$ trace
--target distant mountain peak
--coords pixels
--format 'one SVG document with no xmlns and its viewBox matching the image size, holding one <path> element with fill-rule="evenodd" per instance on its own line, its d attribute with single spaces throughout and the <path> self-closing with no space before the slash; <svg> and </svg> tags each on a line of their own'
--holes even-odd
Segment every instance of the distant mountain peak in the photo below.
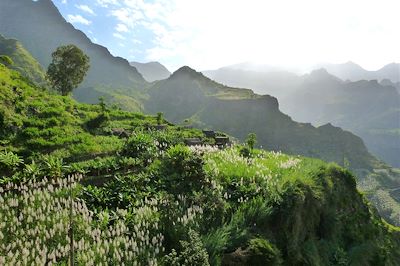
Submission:
<svg viewBox="0 0 400 266">
<path fill-rule="evenodd" d="M 174 74 L 176 73 L 183 72 L 181 73 L 190 72 L 195 72 L 197 73 L 195 70 L 190 67 L 186 65 L 184 66 L 183 66 L 178 69 L 174 72 Z"/>
<path fill-rule="evenodd" d="M 171 73 L 170 72 L 166 67 L 159 62 L 155 61 L 144 63 L 132 61 L 131 63 L 130 61 L 130 65 L 135 67 L 149 83 L 157 80 L 161 80 L 165 79 L 169 77 Z"/>
<path fill-rule="evenodd" d="M 342 65 L 348 66 L 360 68 L 362 68 L 360 65 L 350 60 L 348 61 Z"/>
<path fill-rule="evenodd" d="M 311 72 L 310 75 L 330 75 L 326 69 L 324 68 L 318 68 L 320 69 L 316 69 Z"/>
<path fill-rule="evenodd" d="M 395 62 L 394 62 L 387 64 L 380 69 L 381 70 L 399 70 L 400 72 L 400 64 Z"/>
<path fill-rule="evenodd" d="M 131 61 L 130 64 L 132 65 L 136 65 L 136 64 L 140 65 L 144 65 L 159 66 L 166 67 L 164 66 L 159 62 L 157 61 L 143 62 Z"/>
<path fill-rule="evenodd" d="M 188 66 L 182 66 L 182 67 L 176 70 L 171 76 L 171 78 L 179 77 L 184 76 L 189 76 L 192 78 L 197 78 L 202 77 L 206 78 L 201 72 L 197 72 L 197 71 Z"/>
<path fill-rule="evenodd" d="M 314 70 L 308 75 L 306 75 L 307 79 L 310 80 L 320 81 L 321 80 L 334 80 L 338 81 L 339 79 L 331 74 L 324 68 L 320 68 L 315 70 Z"/>
<path fill-rule="evenodd" d="M 152 65 L 163 66 L 160 62 L 156 61 L 150 61 L 152 62 L 148 62 L 147 64 Z"/>
</svg>

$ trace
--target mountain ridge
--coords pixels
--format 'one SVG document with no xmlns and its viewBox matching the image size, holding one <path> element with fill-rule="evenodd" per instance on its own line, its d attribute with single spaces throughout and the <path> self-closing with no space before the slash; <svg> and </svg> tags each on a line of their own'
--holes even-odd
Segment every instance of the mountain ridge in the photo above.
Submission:
<svg viewBox="0 0 400 266">
<path fill-rule="evenodd" d="M 41 64 L 46 69 L 51 60 L 51 54 L 59 45 L 74 44 L 81 48 L 90 58 L 91 67 L 84 81 L 74 93 L 74 96 L 81 101 L 86 102 L 93 103 L 97 102 L 97 98 L 102 95 L 112 99 L 116 94 L 121 95 L 121 91 L 127 94 L 139 93 L 143 90 L 147 83 L 135 67 L 129 65 L 128 61 L 120 57 L 116 57 L 112 56 L 108 49 L 100 45 L 92 43 L 90 39 L 82 32 L 76 29 L 64 19 L 52 1 L 46 0 L 30 1 L 32 0 L 4 0 L 0 2 L 0 33 L 9 38 L 17 38 L 27 49 Z M 8 14 L 15 14 L 9 17 Z M 1 18 L 7 17 L 7 20 Z"/>
<path fill-rule="evenodd" d="M 292 94 L 281 100 L 282 109 L 287 113 L 292 115 L 296 121 L 310 122 L 316 125 L 329 122 L 351 131 L 365 140 L 368 147 L 372 152 L 390 164 L 396 167 L 400 166 L 398 159 L 400 155 L 400 136 L 392 135 L 389 132 L 400 128 L 400 95 L 394 86 L 383 86 L 376 80 L 362 80 L 354 82 L 344 82 L 341 80 L 330 77 L 326 77 L 314 82 L 307 82 L 307 75 L 304 82 L 300 82 Z"/>
<path fill-rule="evenodd" d="M 249 132 L 254 132 L 260 137 L 259 144 L 274 150 L 280 150 L 294 154 L 296 153 L 309 156 L 314 152 L 312 147 L 316 148 L 325 141 L 329 143 L 333 140 L 325 133 L 329 132 L 328 128 L 340 135 L 343 131 L 333 127 L 326 126 L 319 129 L 307 124 L 301 124 L 294 122 L 291 118 L 280 111 L 278 100 L 274 97 L 268 95 L 260 96 L 250 90 L 227 87 L 210 80 L 201 73 L 186 66 L 176 71 L 170 78 L 155 83 L 148 91 L 150 97 L 144 105 L 145 109 L 151 113 L 164 112 L 167 118 L 176 123 L 181 123 L 185 120 L 191 120 L 200 125 L 204 125 L 226 132 L 243 140 Z M 353 135 L 355 140 L 346 140 L 350 142 L 359 143 L 360 153 L 372 159 L 361 140 Z M 307 143 L 311 146 L 304 150 L 305 146 L 287 140 L 296 138 L 305 139 L 297 142 Z M 334 157 L 336 162 L 342 161 L 343 154 L 337 154 L 330 158 L 319 155 L 330 161 Z M 313 142 L 313 138 L 322 138 L 321 143 Z M 367 167 L 367 162 L 360 163 L 357 167 Z M 219 97 L 230 93 L 230 97 Z M 240 92 L 239 97 L 234 94 Z M 307 139 L 306 134 L 310 134 Z"/>
<path fill-rule="evenodd" d="M 335 76 L 327 70 L 316 69 L 310 73 L 302 75 L 289 74 L 285 72 L 268 72 L 264 73 L 251 71 L 222 68 L 213 72 L 205 72 L 206 76 L 229 86 L 241 86 L 254 89 L 258 94 L 269 94 L 277 97 L 284 112 L 292 116 L 294 120 L 313 123 L 315 125 L 325 124 L 329 122 L 362 136 L 366 142 L 367 146 L 379 157 L 396 167 L 400 166 L 398 159 L 400 155 L 399 136 L 392 135 L 399 127 L 400 115 L 396 115 L 396 110 L 400 108 L 397 102 L 399 95 L 394 91 L 400 92 L 400 83 L 394 83 L 387 79 L 380 82 L 376 80 L 362 81 L 345 81 Z M 358 68 L 359 66 L 352 62 L 348 62 L 347 65 Z M 343 112 L 345 106 L 348 113 Z"/>
<path fill-rule="evenodd" d="M 151 62 L 143 63 L 132 61 L 131 60 L 130 65 L 135 67 L 142 75 L 145 79 L 146 81 L 151 82 L 168 78 L 171 74 L 171 72 L 163 65 L 159 62 L 155 61 Z"/>
<path fill-rule="evenodd" d="M 363 68 L 357 64 L 352 62 L 348 62 L 343 64 L 323 64 L 319 66 L 327 69 L 327 71 L 343 80 L 349 80 L 353 81 L 364 80 L 376 80 L 380 81 L 384 79 L 389 79 L 394 82 L 400 82 L 400 64 L 396 63 L 390 63 L 385 65 L 377 70 L 367 70 Z"/>
</svg>

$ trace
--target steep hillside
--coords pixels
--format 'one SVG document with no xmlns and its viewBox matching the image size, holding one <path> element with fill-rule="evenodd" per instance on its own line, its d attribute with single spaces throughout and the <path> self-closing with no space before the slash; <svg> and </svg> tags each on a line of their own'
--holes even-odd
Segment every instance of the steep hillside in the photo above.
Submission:
<svg viewBox="0 0 400 266">
<path fill-rule="evenodd" d="M 186 137 L 207 139 L 200 130 L 177 127 L 162 119 L 110 108 L 106 105 L 93 105 L 81 104 L 67 97 L 52 94 L 29 84 L 17 73 L 0 64 L 0 206 L 0 261 L 2 265 L 16 265 L 19 260 L 30 264 L 68 264 L 71 244 L 74 249 L 74 261 L 76 265 L 122 264 L 197 265 L 399 265 L 400 230 L 383 222 L 358 191 L 353 175 L 337 166 L 317 160 L 298 156 L 294 157 L 279 153 L 253 150 L 245 158 L 240 145 L 220 150 L 210 146 L 190 148 L 182 145 Z M 277 102 L 272 98 L 259 97 L 256 101 Z M 229 101 L 213 96 L 206 96 L 221 101 Z M 156 130 L 157 124 L 163 124 L 162 130 Z M 72 177 L 66 178 L 66 174 L 76 174 Z M 206 79 L 199 83 L 210 84 Z"/>
<path fill-rule="evenodd" d="M 168 78 L 171 74 L 167 68 L 160 63 L 158 62 L 150 62 L 146 63 L 134 62 L 130 62 L 130 65 L 134 66 L 142 75 L 146 80 L 146 81 L 151 82 Z"/>
<path fill-rule="evenodd" d="M 221 85 L 205 77 L 201 74 L 187 67 L 183 67 L 175 72 L 169 79 L 155 83 L 148 91 L 150 97 L 145 103 L 145 110 L 153 113 L 164 112 L 167 118 L 176 123 L 181 123 L 187 119 L 196 125 L 224 131 L 243 140 L 249 132 L 255 132 L 259 137 L 259 145 L 272 150 L 279 150 L 289 153 L 315 157 L 330 161 L 342 163 L 345 157 L 349 160 L 353 168 L 368 168 L 374 159 L 368 152 L 360 138 L 338 128 L 328 125 L 316 128 L 308 124 L 296 123 L 288 116 L 280 112 L 277 99 L 269 96 L 260 96 L 247 89 L 235 89 Z"/>
<path fill-rule="evenodd" d="M 9 38 L 17 38 L 39 62 L 46 69 L 51 60 L 51 54 L 59 45 L 74 44 L 81 48 L 90 58 L 91 67 L 85 81 L 74 94 L 78 100 L 91 103 L 97 102 L 98 97 L 103 95 L 112 100 L 113 98 L 124 97 L 128 103 L 125 107 L 129 109 L 135 109 L 136 102 L 132 95 L 142 90 L 146 83 L 142 76 L 124 59 L 112 56 L 106 48 L 92 43 L 81 31 L 77 30 L 63 18 L 51 0 L 41 0 L 37 1 L 27 0 L 2 0 L 0 3 L 0 33 Z"/>
<path fill-rule="evenodd" d="M 19 41 L 12 39 L 8 39 L 0 34 L 0 55 L 7 55 L 12 59 L 13 63 L 11 67 L 21 73 L 21 74 L 34 82 L 39 85 L 45 85 L 46 83 L 45 72 L 41 66 L 23 46 Z"/>
</svg>

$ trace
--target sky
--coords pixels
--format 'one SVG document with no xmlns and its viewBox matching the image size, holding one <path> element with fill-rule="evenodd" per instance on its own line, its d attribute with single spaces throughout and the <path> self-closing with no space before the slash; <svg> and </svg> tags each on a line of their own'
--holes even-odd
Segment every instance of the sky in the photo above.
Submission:
<svg viewBox="0 0 400 266">
<path fill-rule="evenodd" d="M 66 20 L 85 33 L 92 41 L 108 48 L 113 55 L 140 62 L 159 61 L 172 71 L 184 65 L 188 65 L 198 70 L 214 69 L 235 63 L 246 62 L 300 68 L 322 63 L 341 63 L 352 61 L 369 70 L 377 70 L 387 63 L 400 62 L 400 44 L 399 19 L 400 1 L 396 0 L 247 0 L 53 0 Z"/>
</svg>

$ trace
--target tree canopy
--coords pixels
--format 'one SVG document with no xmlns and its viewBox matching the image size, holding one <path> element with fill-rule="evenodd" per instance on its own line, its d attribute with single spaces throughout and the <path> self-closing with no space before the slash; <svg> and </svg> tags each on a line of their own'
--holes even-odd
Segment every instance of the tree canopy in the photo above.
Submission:
<svg viewBox="0 0 400 266">
<path fill-rule="evenodd" d="M 257 142 L 257 138 L 255 133 L 249 133 L 246 139 L 246 142 L 250 149 L 253 150 L 255 145 Z"/>
<path fill-rule="evenodd" d="M 90 58 L 80 49 L 76 46 L 71 44 L 70 45 L 62 46 L 58 47 L 52 54 L 52 61 L 49 66 L 47 71 L 47 75 L 54 88 L 60 92 L 64 96 L 68 95 L 74 89 L 82 82 L 90 66 L 89 64 Z"/>
</svg>

